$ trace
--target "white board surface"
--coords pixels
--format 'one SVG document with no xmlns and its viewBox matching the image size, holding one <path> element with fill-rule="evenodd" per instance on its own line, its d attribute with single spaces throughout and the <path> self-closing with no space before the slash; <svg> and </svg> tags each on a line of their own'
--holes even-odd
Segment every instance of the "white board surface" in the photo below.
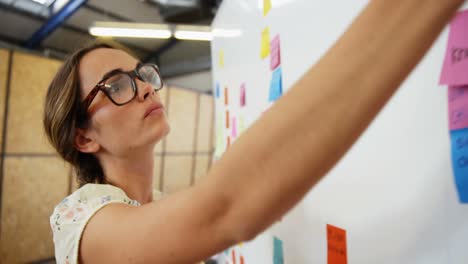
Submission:
<svg viewBox="0 0 468 264">
<path fill-rule="evenodd" d="M 447 27 L 427 55 L 353 147 L 328 175 L 308 193 L 304 200 L 277 224 L 253 241 L 237 247 L 237 255 L 243 255 L 246 264 L 273 264 L 271 235 L 275 235 L 283 241 L 285 263 L 291 264 L 312 263 L 327 263 L 326 225 L 331 224 L 347 230 L 348 264 L 396 263 L 401 264 L 468 264 L 468 206 L 458 202 L 450 161 L 450 145 L 447 116 L 447 87 L 437 85 L 449 32 Z M 220 156 L 225 151 L 227 136 L 231 136 L 231 143 L 235 143 L 235 137 L 225 125 L 225 112 L 230 111 L 230 118 L 237 118 L 238 134 L 242 133 L 241 121 L 246 129 L 269 107 L 268 96 L 271 77 L 270 58 L 260 59 L 261 32 L 265 27 L 269 27 L 271 39 L 279 33 L 281 41 L 281 63 L 284 93 L 328 50 L 368 1 L 272 0 L 272 8 L 267 15 L 263 16 L 263 0 L 224 0 L 213 23 L 213 28 L 219 32 L 229 32 L 231 36 L 215 37 L 212 42 L 213 88 L 216 95 L 216 83 L 220 86 L 221 96 L 215 100 L 217 141 L 216 156 Z M 246 86 L 246 106 L 242 107 L 238 104 L 241 84 Z M 225 105 L 223 93 L 226 86 L 229 94 L 229 105 Z M 221 52 L 225 65 L 220 64 Z"/>
</svg>

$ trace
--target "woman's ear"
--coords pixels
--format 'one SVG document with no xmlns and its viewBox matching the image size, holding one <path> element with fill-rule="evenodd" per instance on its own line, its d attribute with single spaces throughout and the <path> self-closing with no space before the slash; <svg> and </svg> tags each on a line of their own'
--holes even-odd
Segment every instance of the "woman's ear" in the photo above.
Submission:
<svg viewBox="0 0 468 264">
<path fill-rule="evenodd" d="M 76 131 L 74 140 L 74 144 L 77 149 L 81 152 L 86 153 L 95 153 L 99 150 L 100 146 L 89 134 L 89 132 L 85 129 L 78 128 Z"/>
</svg>

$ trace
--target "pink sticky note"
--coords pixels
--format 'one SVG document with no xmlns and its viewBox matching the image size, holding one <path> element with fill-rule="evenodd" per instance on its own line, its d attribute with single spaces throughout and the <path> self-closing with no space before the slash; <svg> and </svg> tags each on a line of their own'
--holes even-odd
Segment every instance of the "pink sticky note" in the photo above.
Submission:
<svg viewBox="0 0 468 264">
<path fill-rule="evenodd" d="M 280 38 L 279 34 L 272 39 L 270 43 L 271 53 L 270 69 L 273 70 L 280 65 L 281 61 L 280 50 Z"/>
<path fill-rule="evenodd" d="M 450 130 L 455 130 L 464 128 L 468 128 L 468 86 L 450 86 L 448 92 L 448 106 L 449 122 L 449 126 Z"/>
<path fill-rule="evenodd" d="M 240 95 L 240 107 L 245 106 L 246 102 L 246 90 L 245 92 L 246 84 L 244 83 L 241 84 Z"/>
<path fill-rule="evenodd" d="M 460 12 L 453 18 L 450 24 L 450 29 L 445 57 L 440 80 L 440 84 L 455 85 L 463 85 L 468 84 L 468 76 L 467 72 L 468 68 L 468 34 L 466 34 L 468 26 L 468 10 Z"/>
<path fill-rule="evenodd" d="M 237 130 L 236 123 L 236 119 L 234 116 L 232 119 L 232 132 L 231 136 L 234 138 L 238 137 L 237 136 Z"/>
</svg>

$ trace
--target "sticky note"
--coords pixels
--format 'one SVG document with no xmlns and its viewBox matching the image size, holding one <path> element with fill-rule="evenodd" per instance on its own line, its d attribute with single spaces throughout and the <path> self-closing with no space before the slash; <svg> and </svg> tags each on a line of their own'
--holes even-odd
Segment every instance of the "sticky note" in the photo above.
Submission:
<svg viewBox="0 0 468 264">
<path fill-rule="evenodd" d="M 222 69 L 224 66 L 224 51 L 221 49 L 219 52 L 219 64 Z"/>
<path fill-rule="evenodd" d="M 347 256 L 346 235 L 346 231 L 343 229 L 327 224 L 327 236 L 328 260 L 327 264 L 347 264 Z"/>
<path fill-rule="evenodd" d="M 240 264 L 245 264 L 245 261 L 243 256 L 240 256 Z"/>
<path fill-rule="evenodd" d="M 455 85 L 463 85 L 468 84 L 468 74 L 466 74 L 468 67 L 468 34 L 466 34 L 466 30 L 468 27 L 468 10 L 465 10 L 456 14 L 450 24 L 450 28 L 447 46 L 440 80 L 440 84 Z"/>
<path fill-rule="evenodd" d="M 230 147 L 231 143 L 231 140 L 229 136 L 227 136 L 227 138 L 226 149 Z"/>
<path fill-rule="evenodd" d="M 272 76 L 271 83 L 270 81 L 269 100 L 270 102 L 275 101 L 282 95 L 282 78 L 281 67 L 278 67 L 277 69 L 273 71 Z"/>
<path fill-rule="evenodd" d="M 263 0 L 263 15 L 266 16 L 270 10 L 271 8 L 271 0 Z"/>
<path fill-rule="evenodd" d="M 452 166 L 455 180 L 455 184 L 458 194 L 459 199 L 461 203 L 468 203 L 468 129 L 461 129 L 459 130 L 455 130 L 450 132 L 451 141 L 452 157 Z"/>
<path fill-rule="evenodd" d="M 237 136 L 236 118 L 234 116 L 232 119 L 232 125 L 231 125 L 232 127 L 231 136 L 234 138 L 238 137 Z"/>
<path fill-rule="evenodd" d="M 220 86 L 219 82 L 216 82 L 215 91 L 215 97 L 218 98 L 220 97 Z"/>
<path fill-rule="evenodd" d="M 284 263 L 283 250 L 283 241 L 276 237 L 273 237 L 273 264 L 282 264 Z"/>
<path fill-rule="evenodd" d="M 246 105 L 246 84 L 244 83 L 242 83 L 240 89 L 240 106 L 242 107 Z"/>
<path fill-rule="evenodd" d="M 463 128 L 468 128 L 468 86 L 449 86 L 448 93 L 448 104 L 449 126 L 450 130 L 462 129 Z"/>
<path fill-rule="evenodd" d="M 230 116 L 229 111 L 226 111 L 226 128 L 229 128 L 230 126 Z"/>
<path fill-rule="evenodd" d="M 232 250 L 232 263 L 235 264 L 236 264 L 236 255 L 235 250 Z"/>
<path fill-rule="evenodd" d="M 225 105 L 228 105 L 229 101 L 228 100 L 228 89 L 226 86 L 224 89 Z"/>
<path fill-rule="evenodd" d="M 239 124 L 238 128 L 239 130 L 239 134 L 242 134 L 245 129 L 245 118 L 242 116 L 240 116 L 239 119 Z"/>
<path fill-rule="evenodd" d="M 270 34 L 269 27 L 267 27 L 262 31 L 261 40 L 261 51 L 260 56 L 262 60 L 270 55 Z"/>
<path fill-rule="evenodd" d="M 279 66 L 281 62 L 280 51 L 280 37 L 278 33 L 271 41 L 270 44 L 271 51 L 270 62 L 270 69 L 273 70 Z"/>
</svg>

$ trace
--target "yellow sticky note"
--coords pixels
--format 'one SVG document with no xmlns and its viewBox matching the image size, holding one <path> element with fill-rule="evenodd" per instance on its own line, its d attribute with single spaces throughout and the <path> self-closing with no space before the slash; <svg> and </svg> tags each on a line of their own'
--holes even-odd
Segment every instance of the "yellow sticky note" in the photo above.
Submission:
<svg viewBox="0 0 468 264">
<path fill-rule="evenodd" d="M 243 133 L 242 132 L 245 130 L 245 120 L 244 116 L 240 116 L 239 121 L 239 135 Z"/>
<path fill-rule="evenodd" d="M 267 27 L 262 31 L 261 44 L 261 53 L 260 55 L 262 59 L 263 59 L 269 56 L 270 54 L 270 38 L 269 27 Z"/>
<path fill-rule="evenodd" d="M 270 10 L 271 8 L 271 0 L 264 0 L 263 3 L 263 12 L 264 16 L 266 16 Z"/>
<path fill-rule="evenodd" d="M 225 51 L 221 50 L 219 52 L 219 61 L 220 67 L 224 67 L 224 52 Z"/>
</svg>

